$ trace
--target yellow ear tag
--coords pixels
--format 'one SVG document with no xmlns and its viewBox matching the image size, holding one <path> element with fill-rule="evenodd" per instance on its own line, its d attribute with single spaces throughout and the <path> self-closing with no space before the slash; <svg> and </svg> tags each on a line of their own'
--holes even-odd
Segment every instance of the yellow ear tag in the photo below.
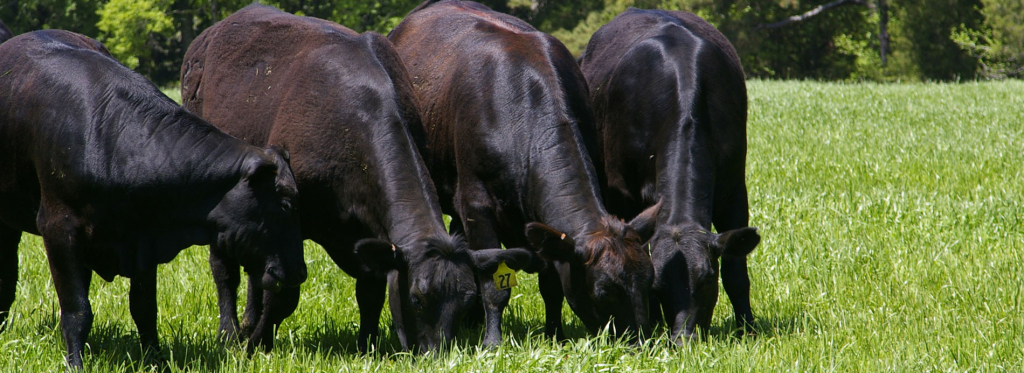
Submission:
<svg viewBox="0 0 1024 373">
<path fill-rule="evenodd" d="M 516 280 L 515 271 L 508 267 L 504 261 L 501 262 L 493 276 L 495 287 L 499 290 L 509 289 L 518 285 Z"/>
</svg>

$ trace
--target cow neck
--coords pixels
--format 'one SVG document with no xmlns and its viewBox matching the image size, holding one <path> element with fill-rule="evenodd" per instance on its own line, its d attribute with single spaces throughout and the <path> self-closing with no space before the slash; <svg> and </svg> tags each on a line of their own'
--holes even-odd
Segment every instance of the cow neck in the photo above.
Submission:
<svg viewBox="0 0 1024 373">
<path fill-rule="evenodd" d="M 696 224 L 706 229 L 710 229 L 712 221 L 712 205 L 714 197 L 714 178 L 713 161 L 710 150 L 707 146 L 706 133 L 698 129 L 693 120 L 689 119 L 680 126 L 671 126 L 675 132 L 665 137 L 666 145 L 661 147 L 662 151 L 657 160 L 658 180 L 658 195 L 668 205 L 663 205 L 658 215 L 659 226 L 676 226 L 688 224 Z"/>
<path fill-rule="evenodd" d="M 87 163 L 101 166 L 93 175 L 106 175 L 108 180 L 122 180 L 130 190 L 141 194 L 173 190 L 173 195 L 186 203 L 193 195 L 201 195 L 212 189 L 228 189 L 239 181 L 242 164 L 248 155 L 260 151 L 227 135 L 194 115 L 175 105 L 162 95 L 152 94 L 127 102 L 107 103 L 98 119 L 102 125 L 92 125 L 94 138 L 91 142 L 96 150 L 88 153 L 87 157 L 103 158 Z M 105 142 L 116 138 L 114 146 Z"/>
<path fill-rule="evenodd" d="M 550 137 L 554 144 L 538 144 L 534 146 L 529 167 L 532 171 L 530 193 L 536 193 L 533 197 L 536 220 L 577 238 L 602 228 L 601 219 L 608 215 L 599 196 L 595 170 L 588 157 L 581 138 L 574 124 L 556 124 L 558 136 Z"/>
<path fill-rule="evenodd" d="M 371 131 L 371 159 L 379 171 L 375 173 L 378 179 L 371 181 L 378 186 L 379 195 L 370 198 L 377 203 L 367 211 L 383 211 L 374 219 L 370 219 L 379 227 L 371 230 L 386 234 L 388 240 L 402 247 L 412 247 L 415 241 L 430 238 L 441 238 L 447 236 L 439 206 L 437 195 L 429 175 L 409 133 L 404 124 L 399 121 L 386 121 L 387 124 L 374 126 Z"/>
</svg>

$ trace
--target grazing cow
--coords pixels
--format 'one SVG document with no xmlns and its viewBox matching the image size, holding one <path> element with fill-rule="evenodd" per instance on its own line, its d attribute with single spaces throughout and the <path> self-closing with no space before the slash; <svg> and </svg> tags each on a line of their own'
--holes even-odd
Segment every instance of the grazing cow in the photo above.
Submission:
<svg viewBox="0 0 1024 373">
<path fill-rule="evenodd" d="M 1 20 L 0 23 L 0 43 L 2 43 L 7 40 L 13 37 L 13 33 Z"/>
<path fill-rule="evenodd" d="M 563 339 L 561 308 L 563 296 L 591 333 L 595 333 L 614 317 L 614 329 L 621 333 L 627 329 L 644 332 L 648 327 L 648 296 L 654 270 L 636 229 L 604 211 L 596 177 L 577 124 L 592 121 L 585 82 L 571 54 L 558 40 L 513 17 L 495 12 L 480 4 L 466 1 L 427 2 L 412 11 L 389 35 L 406 64 L 420 99 L 420 111 L 427 140 L 421 149 L 445 209 L 453 217 L 452 226 L 462 226 L 472 249 L 529 244 L 552 263 L 539 274 L 540 291 L 545 302 L 546 319 L 545 332 Z M 501 314 L 508 302 L 509 290 L 497 291 L 491 278 L 483 276 L 477 279 L 484 295 L 485 345 L 499 344 Z"/>
<path fill-rule="evenodd" d="M 754 319 L 749 304 L 749 281 L 745 258 L 761 240 L 755 229 L 748 227 L 748 208 L 745 175 L 747 98 L 742 68 L 734 50 L 725 37 L 705 21 L 691 13 L 629 9 L 595 32 L 581 59 L 581 67 L 589 83 L 594 109 L 598 148 L 593 157 L 603 167 L 602 187 L 610 211 L 630 217 L 660 200 L 651 246 L 655 272 L 652 318 L 659 319 L 662 312 L 653 304 L 659 302 L 672 329 L 673 340 L 681 344 L 683 336 L 692 338 L 697 325 L 707 332 L 717 299 L 719 260 L 723 285 L 732 302 L 739 326 L 748 329 Z M 719 233 L 711 233 L 712 222 Z"/>
<path fill-rule="evenodd" d="M 186 107 L 228 132 L 259 146 L 271 144 L 288 149 L 302 199 L 300 209 L 304 237 L 319 242 L 339 267 L 357 279 L 356 291 L 360 315 L 359 349 L 363 352 L 376 336 L 387 283 L 391 283 L 390 306 L 403 349 L 437 349 L 453 338 L 467 307 L 478 302 L 474 271 L 491 276 L 503 260 L 516 269 L 529 263 L 534 254 L 526 249 L 469 252 L 462 238 L 447 235 L 434 187 L 409 128 L 421 128 L 408 75 L 389 40 L 374 32 L 356 33 L 340 25 L 315 18 L 295 16 L 267 6 L 250 5 L 204 31 L 189 48 L 182 69 L 182 97 Z M 236 334 L 235 295 L 239 280 L 237 264 L 223 258 L 214 250 L 210 256 L 221 296 L 222 331 Z M 260 306 L 250 298 L 244 319 Z"/>
<path fill-rule="evenodd" d="M 143 347 L 158 348 L 156 317 L 156 267 L 191 245 L 215 244 L 241 263 L 269 289 L 296 288 L 306 277 L 298 215 L 289 208 L 298 195 L 294 179 L 285 158 L 273 149 L 264 150 L 238 141 L 175 104 L 152 84 L 113 59 L 101 44 L 84 36 L 61 30 L 45 30 L 20 35 L 0 45 L 0 264 L 0 318 L 5 317 L 13 301 L 17 271 L 17 251 L 21 231 L 42 235 L 61 311 L 61 327 L 67 347 L 69 366 L 82 367 L 82 351 L 93 320 L 88 294 L 92 270 L 109 282 L 117 275 L 131 278 L 129 304 Z"/>
</svg>

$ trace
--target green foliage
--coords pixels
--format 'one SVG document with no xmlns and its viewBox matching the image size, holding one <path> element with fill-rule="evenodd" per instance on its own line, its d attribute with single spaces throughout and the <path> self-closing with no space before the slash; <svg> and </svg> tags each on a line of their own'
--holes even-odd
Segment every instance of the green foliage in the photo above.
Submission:
<svg viewBox="0 0 1024 373">
<path fill-rule="evenodd" d="M 951 31 L 951 39 L 962 49 L 978 60 L 979 68 L 979 74 L 987 78 L 1001 79 L 1009 77 L 1024 77 L 1024 2 L 1009 0 L 982 0 L 983 6 L 981 11 L 985 18 L 984 24 L 976 30 L 962 23 Z"/>
<path fill-rule="evenodd" d="M 96 25 L 106 36 L 101 40 L 114 56 L 120 60 L 128 67 L 134 69 L 140 66 L 140 60 L 150 60 L 152 48 L 150 47 L 153 36 L 160 35 L 166 37 L 175 32 L 172 20 L 165 12 L 169 1 L 163 0 L 111 0 L 98 11 L 101 20 Z"/>
<path fill-rule="evenodd" d="M 748 77 L 891 81 L 898 80 L 947 80 L 972 79 L 979 70 L 986 77 L 1020 76 L 1024 69 L 1024 5 L 1016 0 L 942 0 L 941 4 L 920 0 L 890 0 L 888 30 L 890 43 L 887 66 L 882 66 L 879 35 L 880 17 L 876 0 L 833 8 L 816 16 L 781 27 L 757 30 L 757 27 L 807 12 L 833 0 L 663 0 L 657 1 L 605 0 L 603 8 L 591 12 L 573 27 L 540 30 L 550 32 L 564 42 L 573 53 L 580 53 L 593 32 L 628 6 L 691 11 L 706 19 L 727 36 L 736 48 Z"/>
<path fill-rule="evenodd" d="M 868 0 L 834 8 L 803 21 L 776 28 L 757 28 L 802 13 L 834 0 L 484 0 L 478 1 L 495 10 L 516 16 L 559 38 L 576 55 L 582 52 L 594 32 L 628 7 L 688 10 L 708 20 L 727 36 L 737 50 L 747 75 L 760 78 L 895 81 L 1021 77 L 1024 72 L 1024 2 L 1013 0 L 889 0 L 887 66 L 881 66 L 878 0 Z M 63 28 L 101 39 L 118 58 L 162 86 L 176 82 L 183 54 L 194 38 L 206 28 L 248 4 L 251 0 L 20 0 L 0 4 L 0 16 L 16 34 L 42 28 Z M 389 32 L 421 0 L 342 0 L 327 2 L 300 0 L 258 0 L 288 12 L 330 20 L 358 31 Z"/>
<path fill-rule="evenodd" d="M 757 25 L 768 24 L 795 14 L 801 14 L 829 0 L 782 3 L 752 0 L 736 2 L 723 19 L 721 28 L 724 34 L 732 40 L 736 40 L 735 44 L 749 76 L 772 78 L 808 78 L 832 80 L 849 78 L 855 72 L 857 53 L 878 45 L 872 37 L 871 25 L 866 21 L 869 11 L 865 8 L 850 6 L 839 7 L 805 21 L 778 28 L 754 30 Z M 845 50 L 837 45 L 836 38 L 843 38 L 849 46 L 857 45 L 855 50 Z"/>
<path fill-rule="evenodd" d="M 386 307 L 381 322 L 385 343 L 381 354 L 360 355 L 354 350 L 359 318 L 352 278 L 344 274 L 319 246 L 306 242 L 308 276 L 297 311 L 278 330 L 275 351 L 249 355 L 240 347 L 223 347 L 217 339 L 217 306 L 205 248 L 190 248 L 159 268 L 158 326 L 164 364 L 144 363 L 128 305 L 128 279 L 119 278 L 109 284 L 95 276 L 89 293 L 96 319 L 85 354 L 86 371 L 323 372 L 516 372 L 555 371 L 731 372 L 1024 371 L 1024 223 L 1024 152 L 1024 127 L 1024 82 L 1018 80 L 957 84 L 848 84 L 749 80 L 750 111 L 747 178 L 751 207 L 751 224 L 759 228 L 764 240 L 749 258 L 752 302 L 760 337 L 734 340 L 732 309 L 723 290 L 708 339 L 680 347 L 668 344 L 660 327 L 654 340 L 640 348 L 602 336 L 591 338 L 567 306 L 563 308 L 570 340 L 559 344 L 543 337 L 544 310 L 535 275 L 521 274 L 503 321 L 506 343 L 495 349 L 479 348 L 480 329 L 461 331 L 455 352 L 427 356 L 393 353 L 398 345 Z M 0 335 L 0 371 L 65 371 L 58 308 L 40 237 L 25 234 L 19 247 L 20 279 L 8 329 Z"/>
<path fill-rule="evenodd" d="M 924 78 L 932 80 L 949 80 L 972 79 L 976 76 L 978 62 L 951 39 L 951 31 L 963 24 L 965 28 L 978 29 L 984 20 L 978 9 L 982 6 L 981 0 L 901 0 L 893 3 L 897 17 L 902 19 L 910 53 Z"/>
<path fill-rule="evenodd" d="M 590 12 L 587 16 L 570 30 L 562 28 L 550 31 L 550 33 L 564 43 L 571 53 L 578 56 L 582 53 L 590 39 L 591 35 L 599 29 L 599 28 L 613 19 L 620 13 L 624 11 L 629 7 L 634 5 L 634 0 L 604 0 L 604 7 L 599 10 Z"/>
<path fill-rule="evenodd" d="M 91 36 L 99 35 L 96 25 L 98 18 L 96 11 L 106 0 L 13 0 L 0 1 L 0 19 L 16 34 L 42 29 L 55 28 L 73 31 Z"/>
</svg>

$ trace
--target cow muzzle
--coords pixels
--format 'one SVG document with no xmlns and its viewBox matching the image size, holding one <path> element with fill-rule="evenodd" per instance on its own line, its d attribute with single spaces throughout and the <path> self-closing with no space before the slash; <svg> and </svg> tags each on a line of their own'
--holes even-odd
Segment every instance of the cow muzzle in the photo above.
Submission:
<svg viewBox="0 0 1024 373">
<path fill-rule="evenodd" d="M 277 292 L 284 288 L 290 288 L 299 286 L 307 279 L 307 270 L 304 263 L 287 270 L 282 266 L 272 262 L 266 269 L 262 281 L 264 289 L 274 292 Z"/>
</svg>

